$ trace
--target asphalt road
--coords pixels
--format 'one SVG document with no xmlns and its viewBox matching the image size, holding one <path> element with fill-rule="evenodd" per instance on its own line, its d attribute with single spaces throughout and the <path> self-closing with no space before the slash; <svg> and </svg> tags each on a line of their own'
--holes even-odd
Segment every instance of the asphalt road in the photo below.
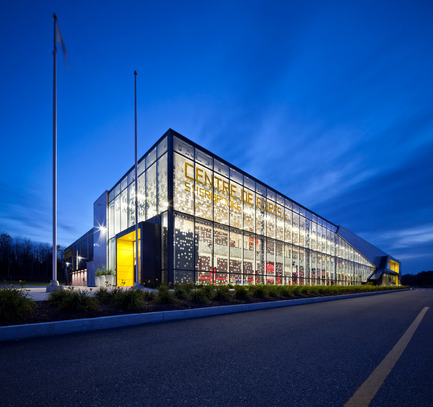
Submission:
<svg viewBox="0 0 433 407">
<path fill-rule="evenodd" d="M 370 406 L 433 406 L 433 289 L 419 289 L 410 291 L 354 299 L 144 326 L 4 343 L 0 343 L 0 406 L 309 406 L 343 406 L 394 346 L 424 307 L 430 307 L 404 352 L 372 402 Z"/>
</svg>

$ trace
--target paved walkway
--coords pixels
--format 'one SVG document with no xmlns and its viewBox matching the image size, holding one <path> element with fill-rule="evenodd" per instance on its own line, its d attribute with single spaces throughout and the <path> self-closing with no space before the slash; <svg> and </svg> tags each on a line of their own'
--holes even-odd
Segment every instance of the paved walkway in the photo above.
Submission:
<svg viewBox="0 0 433 407">
<path fill-rule="evenodd" d="M 48 300 L 49 295 L 50 294 L 46 292 L 46 287 L 24 287 L 24 289 L 28 291 L 28 296 L 35 301 L 43 301 Z M 73 286 L 74 290 L 93 291 L 97 289 L 98 288 L 93 287 L 81 286 Z"/>
<path fill-rule="evenodd" d="M 35 301 L 46 301 L 49 297 L 49 293 L 46 292 L 46 286 L 42 287 L 24 287 L 24 289 L 28 291 L 28 296 Z M 94 292 L 100 288 L 98 287 L 76 286 L 68 286 L 63 289 L 73 288 L 75 292 L 79 290 L 82 291 L 88 291 L 90 295 L 94 295 Z M 140 288 L 148 291 L 155 291 L 154 289 L 144 288 Z M 108 290 L 114 289 L 118 287 L 109 287 Z M 126 290 L 131 287 L 125 287 Z"/>
</svg>

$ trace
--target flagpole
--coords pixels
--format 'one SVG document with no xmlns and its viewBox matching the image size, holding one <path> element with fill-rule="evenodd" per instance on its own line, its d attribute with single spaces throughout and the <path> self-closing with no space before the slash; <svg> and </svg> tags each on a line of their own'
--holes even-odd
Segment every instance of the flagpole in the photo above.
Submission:
<svg viewBox="0 0 433 407">
<path fill-rule="evenodd" d="M 57 18 L 56 14 L 53 14 L 54 26 L 53 49 L 53 126 L 53 238 L 52 261 L 52 280 L 50 284 L 47 288 L 47 291 L 52 291 L 54 288 L 59 286 L 57 279 L 57 79 L 57 68 L 56 59 L 57 51 L 56 40 Z"/>
<path fill-rule="evenodd" d="M 138 192 L 137 161 L 137 73 L 138 72 L 134 71 L 135 83 L 134 82 L 135 88 L 135 223 L 136 245 L 136 262 L 135 277 L 135 281 L 134 286 L 138 287 L 140 286 L 139 277 L 139 246 L 138 223 Z"/>
</svg>

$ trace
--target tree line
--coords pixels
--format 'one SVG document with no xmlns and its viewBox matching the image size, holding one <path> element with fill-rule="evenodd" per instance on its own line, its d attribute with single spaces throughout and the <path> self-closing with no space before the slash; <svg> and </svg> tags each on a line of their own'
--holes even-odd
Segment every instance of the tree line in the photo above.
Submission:
<svg viewBox="0 0 433 407">
<path fill-rule="evenodd" d="M 405 285 L 433 285 L 433 271 L 429 270 L 431 271 L 423 271 L 419 273 L 414 275 L 410 274 L 406 274 L 401 276 L 401 283 Z"/>
<path fill-rule="evenodd" d="M 50 281 L 52 277 L 52 246 L 46 243 L 35 243 L 26 238 L 18 237 L 14 238 L 6 233 L 0 233 L 0 282 L 7 281 L 7 282 L 20 280 L 33 281 Z M 63 251 L 62 247 L 58 246 L 58 279 L 63 281 L 65 279 Z"/>
</svg>

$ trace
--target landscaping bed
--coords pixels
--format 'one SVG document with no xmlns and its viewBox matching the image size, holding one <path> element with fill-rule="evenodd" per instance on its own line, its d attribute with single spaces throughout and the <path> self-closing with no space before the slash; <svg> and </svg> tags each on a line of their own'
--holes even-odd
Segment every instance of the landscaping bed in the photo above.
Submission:
<svg viewBox="0 0 433 407">
<path fill-rule="evenodd" d="M 406 287 L 344 286 L 285 286 L 265 285 L 243 286 L 211 286 L 175 285 L 173 289 L 163 285 L 154 293 L 138 289 L 116 288 L 112 290 L 102 289 L 96 290 L 90 295 L 88 291 L 81 291 L 70 288 L 52 293 L 48 301 L 35 302 L 28 298 L 26 289 L 16 288 L 0 288 L 0 326 L 15 325 L 67 320 L 83 318 L 93 318 L 114 315 L 118 315 L 199 308 L 304 298 L 348 294 L 406 288 Z"/>
</svg>

